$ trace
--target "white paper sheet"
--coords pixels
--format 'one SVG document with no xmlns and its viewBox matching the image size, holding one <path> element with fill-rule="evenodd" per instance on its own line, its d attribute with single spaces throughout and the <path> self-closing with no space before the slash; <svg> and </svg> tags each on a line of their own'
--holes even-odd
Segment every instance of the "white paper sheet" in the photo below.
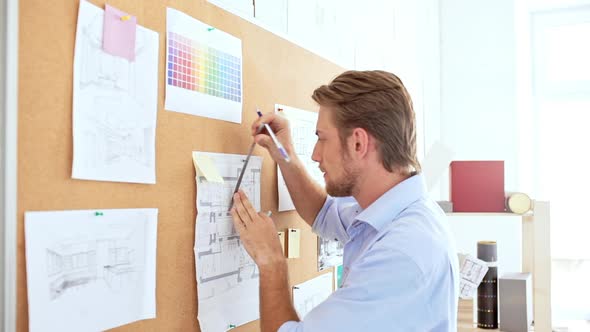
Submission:
<svg viewBox="0 0 590 332">
<path fill-rule="evenodd" d="M 210 159 L 223 179 L 223 183 L 207 181 L 206 177 L 196 168 L 197 175 L 196 180 L 197 191 L 196 200 L 197 212 L 194 249 L 198 292 L 198 315 L 201 331 L 206 332 L 226 331 L 232 327 L 241 325 L 259 318 L 259 272 L 254 262 L 242 246 L 228 210 L 233 191 L 246 156 L 242 155 L 199 152 L 193 152 L 193 155 L 204 155 Z M 256 210 L 260 211 L 260 182 L 262 157 L 251 156 L 240 187 L 248 196 Z"/>
<path fill-rule="evenodd" d="M 157 110 L 158 56 L 159 37 L 157 33 L 138 25 L 137 29 L 135 51 L 136 56 L 135 61 L 131 62 L 124 58 L 111 55 L 103 51 L 102 46 L 104 10 L 84 1 L 80 1 L 74 60 L 73 97 L 73 158 L 72 177 L 76 179 L 142 183 L 155 183 L 155 137 Z"/>
<path fill-rule="evenodd" d="M 320 170 L 318 164 L 311 159 L 317 138 L 315 134 L 318 115 L 317 113 L 303 110 L 283 105 L 275 104 L 275 111 L 285 117 L 289 120 L 295 152 L 304 165 L 305 169 L 311 176 L 313 180 L 324 186 L 324 181 L 323 174 Z M 277 166 L 278 178 L 279 211 L 286 211 L 295 209 L 279 167 Z"/>
<path fill-rule="evenodd" d="M 318 236 L 318 271 L 321 271 L 327 268 L 344 264 L 343 263 L 343 253 L 344 245 L 340 242 L 336 240 L 325 239 Z"/>
<path fill-rule="evenodd" d="M 25 212 L 25 231 L 29 326 L 29 331 L 96 331 L 109 329 L 142 319 L 155 318 L 156 310 L 155 288 L 156 284 L 157 209 L 118 209 L 114 210 L 98 210 L 103 215 L 97 215 L 97 210 Z"/>
<path fill-rule="evenodd" d="M 464 255 L 461 260 L 460 277 L 460 297 L 464 299 L 469 299 L 473 298 L 474 294 L 484 277 L 488 270 L 488 263 L 482 260 L 476 258 L 470 255 Z"/>
<path fill-rule="evenodd" d="M 314 308 L 328 298 L 333 291 L 333 275 L 330 273 L 326 273 L 300 284 L 293 286 L 293 300 L 296 311 L 300 319 L 303 319 Z"/>
<path fill-rule="evenodd" d="M 166 88 L 165 109 L 168 110 L 233 122 L 241 124 L 242 104 L 242 53 L 241 40 L 172 8 L 167 8 Z"/>
</svg>

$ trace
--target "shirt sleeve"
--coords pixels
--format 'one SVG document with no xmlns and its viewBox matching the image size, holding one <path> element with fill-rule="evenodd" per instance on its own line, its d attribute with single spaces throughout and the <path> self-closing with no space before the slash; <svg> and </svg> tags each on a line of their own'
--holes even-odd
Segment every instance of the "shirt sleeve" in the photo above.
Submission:
<svg viewBox="0 0 590 332">
<path fill-rule="evenodd" d="M 291 321 L 287 321 L 281 325 L 277 332 L 303 332 L 302 328 L 304 328 L 299 324 L 298 323 L 300 322 Z"/>
<path fill-rule="evenodd" d="M 337 198 L 328 196 L 325 202 L 313 223 L 312 228 L 313 232 L 323 238 L 330 239 L 336 239 L 344 244 L 348 242 L 349 236 L 346 230 L 346 226 L 352 222 L 356 215 L 354 207 L 356 203 L 353 198 Z"/>
<path fill-rule="evenodd" d="M 282 325 L 278 332 L 304 332 L 357 331 L 433 331 L 429 317 L 429 300 L 428 287 L 424 287 L 425 278 L 422 272 L 412 259 L 403 253 L 389 248 L 378 248 L 366 253 L 353 265 L 345 278 L 343 287 L 334 292 L 330 297 L 307 314 L 301 322 L 288 321 Z"/>
</svg>

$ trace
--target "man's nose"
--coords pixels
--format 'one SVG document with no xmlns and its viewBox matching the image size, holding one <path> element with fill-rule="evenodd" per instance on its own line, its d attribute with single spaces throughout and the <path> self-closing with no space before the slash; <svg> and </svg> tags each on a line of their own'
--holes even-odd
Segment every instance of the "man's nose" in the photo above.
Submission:
<svg viewBox="0 0 590 332">
<path fill-rule="evenodd" d="M 317 142 L 314 147 L 313 152 L 311 158 L 312 160 L 316 162 L 320 162 L 321 159 L 320 156 L 318 144 Z"/>
</svg>

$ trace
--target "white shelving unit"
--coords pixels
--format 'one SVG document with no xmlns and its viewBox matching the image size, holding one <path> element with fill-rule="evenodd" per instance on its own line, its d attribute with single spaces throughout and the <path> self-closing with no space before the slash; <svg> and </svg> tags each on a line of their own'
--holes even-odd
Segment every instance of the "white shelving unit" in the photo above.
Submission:
<svg viewBox="0 0 590 332">
<path fill-rule="evenodd" d="M 534 330 L 538 332 L 548 332 L 552 331 L 551 311 L 551 276 L 550 233 L 550 213 L 549 202 L 543 201 L 535 201 L 533 212 L 522 215 L 510 213 L 446 213 L 450 217 L 520 217 L 522 220 L 522 271 L 531 273 L 533 277 L 533 308 Z M 478 329 L 473 326 L 473 322 L 459 321 L 458 332 L 483 331 L 487 331 L 482 329 Z"/>
</svg>

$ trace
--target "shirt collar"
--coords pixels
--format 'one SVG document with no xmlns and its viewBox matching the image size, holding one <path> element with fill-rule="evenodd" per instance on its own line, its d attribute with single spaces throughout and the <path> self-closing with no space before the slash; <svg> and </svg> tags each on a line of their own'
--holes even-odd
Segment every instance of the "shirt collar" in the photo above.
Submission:
<svg viewBox="0 0 590 332">
<path fill-rule="evenodd" d="M 401 182 L 390 189 L 381 196 L 369 206 L 357 215 L 356 220 L 366 222 L 378 231 L 395 219 L 397 215 L 411 204 L 426 195 L 426 190 L 423 176 L 419 173 Z"/>
</svg>

